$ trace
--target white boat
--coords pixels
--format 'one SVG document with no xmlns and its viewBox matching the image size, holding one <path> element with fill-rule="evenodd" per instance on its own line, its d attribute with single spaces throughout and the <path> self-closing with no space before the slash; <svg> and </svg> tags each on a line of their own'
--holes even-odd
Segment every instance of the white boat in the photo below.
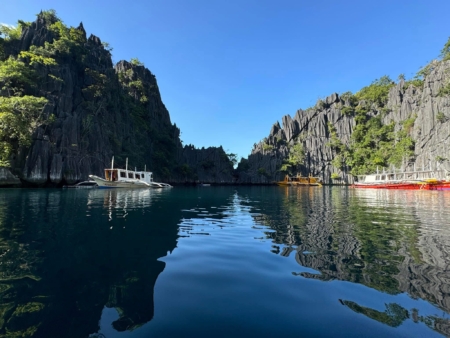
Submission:
<svg viewBox="0 0 450 338">
<path fill-rule="evenodd" d="M 173 186 L 166 183 L 154 182 L 152 172 L 132 170 L 128 170 L 128 157 L 126 163 L 126 169 L 114 168 L 114 158 L 113 156 L 111 167 L 110 169 L 105 169 L 105 178 L 102 178 L 95 175 L 89 175 L 89 177 L 97 183 L 99 188 L 168 188 Z"/>
</svg>

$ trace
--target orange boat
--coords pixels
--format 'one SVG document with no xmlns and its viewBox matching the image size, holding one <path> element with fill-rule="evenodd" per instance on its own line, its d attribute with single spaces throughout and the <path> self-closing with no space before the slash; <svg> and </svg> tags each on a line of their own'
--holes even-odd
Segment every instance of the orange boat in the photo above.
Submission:
<svg viewBox="0 0 450 338">
<path fill-rule="evenodd" d="M 275 182 L 277 185 L 282 186 L 322 186 L 321 181 L 320 183 L 320 178 L 316 177 L 308 176 L 309 177 L 304 177 L 299 174 L 295 175 L 297 176 L 292 177 L 288 175 L 286 175 L 283 181 Z"/>
</svg>

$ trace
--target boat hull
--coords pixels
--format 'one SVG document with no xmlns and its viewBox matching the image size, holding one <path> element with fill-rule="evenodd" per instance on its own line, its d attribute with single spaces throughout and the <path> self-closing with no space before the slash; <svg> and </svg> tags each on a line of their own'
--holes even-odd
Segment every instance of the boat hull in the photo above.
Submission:
<svg viewBox="0 0 450 338">
<path fill-rule="evenodd" d="M 385 183 L 369 184 L 365 184 L 362 183 L 358 184 L 354 184 L 353 187 L 355 188 L 376 189 L 385 189 L 416 190 L 430 190 L 432 185 L 433 184 L 425 183 Z"/>
<path fill-rule="evenodd" d="M 430 187 L 430 190 L 449 190 L 450 192 L 450 182 L 448 181 L 444 182 L 435 184 Z"/>
<path fill-rule="evenodd" d="M 280 186 L 321 186 L 321 184 L 319 183 L 308 183 L 290 182 L 277 182 L 277 185 Z"/>
<path fill-rule="evenodd" d="M 98 185 L 98 188 L 151 188 L 151 185 L 150 185 L 145 182 L 139 182 L 138 180 L 132 181 L 108 181 L 99 177 L 94 175 L 90 175 L 89 177 L 93 179 Z"/>
</svg>

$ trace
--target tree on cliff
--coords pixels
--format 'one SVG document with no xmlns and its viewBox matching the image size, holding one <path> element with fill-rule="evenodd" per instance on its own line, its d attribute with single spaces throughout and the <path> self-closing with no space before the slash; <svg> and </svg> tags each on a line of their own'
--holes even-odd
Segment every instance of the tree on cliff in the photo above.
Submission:
<svg viewBox="0 0 450 338">
<path fill-rule="evenodd" d="M 42 123 L 46 120 L 43 113 L 43 108 L 48 101 L 43 97 L 38 97 L 30 95 L 23 95 L 25 88 L 33 86 L 36 74 L 23 62 L 10 56 L 6 61 L 0 61 L 0 83 L 2 96 L 0 96 L 0 166 L 9 166 L 9 160 L 12 152 L 21 146 L 29 146 L 31 143 L 31 136 L 34 130 Z"/>
<path fill-rule="evenodd" d="M 300 143 L 296 143 L 290 148 L 289 152 L 289 156 L 283 163 L 280 169 L 280 171 L 285 172 L 294 172 L 298 170 L 298 166 L 302 164 L 304 160 L 305 156 L 305 151 L 304 153 L 303 145 Z"/>
</svg>

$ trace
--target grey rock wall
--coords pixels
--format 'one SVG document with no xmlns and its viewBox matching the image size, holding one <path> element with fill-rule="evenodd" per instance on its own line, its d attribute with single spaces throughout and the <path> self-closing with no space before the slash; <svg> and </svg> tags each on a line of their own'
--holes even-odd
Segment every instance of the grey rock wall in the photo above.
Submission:
<svg viewBox="0 0 450 338">
<path fill-rule="evenodd" d="M 103 169 L 109 166 L 112 156 L 115 156 L 117 165 L 124 166 L 126 157 L 130 157 L 130 166 L 145 166 L 154 172 L 155 180 L 180 182 L 186 179 L 193 182 L 195 178 L 211 182 L 232 181 L 232 174 L 229 169 L 231 162 L 216 149 L 197 150 L 183 148 L 179 137 L 180 131 L 171 121 L 169 113 L 162 101 L 155 75 L 143 66 L 121 61 L 113 66 L 110 53 L 102 44 L 101 39 L 91 34 L 82 47 L 82 56 L 56 54 L 57 66 L 49 66 L 37 64 L 33 66 L 41 79 L 36 88 L 29 88 L 25 94 L 45 97 L 50 101 L 44 108 L 45 117 L 54 116 L 56 121 L 38 127 L 33 134 L 31 147 L 25 148 L 16 148 L 11 161 L 11 170 L 26 184 L 41 185 L 54 185 L 71 184 L 88 179 L 89 174 L 103 176 Z M 52 43 L 55 38 L 43 16 L 38 16 L 37 20 L 23 30 L 21 39 L 8 44 L 5 49 L 6 55 L 18 55 L 20 51 L 29 50 L 32 45 L 43 46 L 46 42 Z M 175 169 L 189 163 L 190 170 L 194 171 L 188 178 Z M 200 164 L 208 158 L 215 160 L 215 165 L 205 170 Z M 81 23 L 77 29 L 86 37 L 86 31 Z"/>
<path fill-rule="evenodd" d="M 331 139 L 327 126 L 328 122 L 335 128 L 338 139 L 344 144 L 348 145 L 356 123 L 354 117 L 342 114 L 342 108 L 350 104 L 341 99 L 337 93 L 333 93 L 315 106 L 304 111 L 300 109 L 296 113 L 293 118 L 288 115 L 282 117 L 282 127 L 277 122 L 272 128 L 267 138 L 255 144 L 248 158 L 246 167 L 240 171 L 237 183 L 265 183 L 281 180 L 284 175 L 279 170 L 283 162 L 289 155 L 288 149 L 284 143 L 275 141 L 280 139 L 292 144 L 294 140 L 300 141 L 305 151 L 305 160 L 299 171 L 304 175 L 310 175 L 319 176 L 324 183 L 339 184 L 349 184 L 353 182 L 353 177 L 348 173 L 350 168 L 344 165 L 344 170 L 339 170 L 330 163 L 336 155 L 330 144 Z M 415 165 L 419 167 L 432 165 L 433 168 L 450 170 L 450 97 L 446 95 L 440 95 L 440 90 L 450 82 L 450 61 L 433 61 L 430 73 L 425 77 L 423 88 L 416 88 L 413 84 L 408 85 L 402 80 L 390 90 L 387 104 L 388 112 L 382 110 L 375 106 L 371 107 L 371 115 L 376 116 L 384 113 L 383 123 L 387 124 L 394 120 L 396 124 L 396 130 L 400 130 L 402 121 L 416 116 L 415 123 L 410 132 L 415 142 L 415 157 L 410 165 Z M 333 173 L 339 174 L 340 180 L 334 180 L 330 178 Z M 442 163 L 437 163 L 437 158 L 445 159 Z"/>
</svg>

